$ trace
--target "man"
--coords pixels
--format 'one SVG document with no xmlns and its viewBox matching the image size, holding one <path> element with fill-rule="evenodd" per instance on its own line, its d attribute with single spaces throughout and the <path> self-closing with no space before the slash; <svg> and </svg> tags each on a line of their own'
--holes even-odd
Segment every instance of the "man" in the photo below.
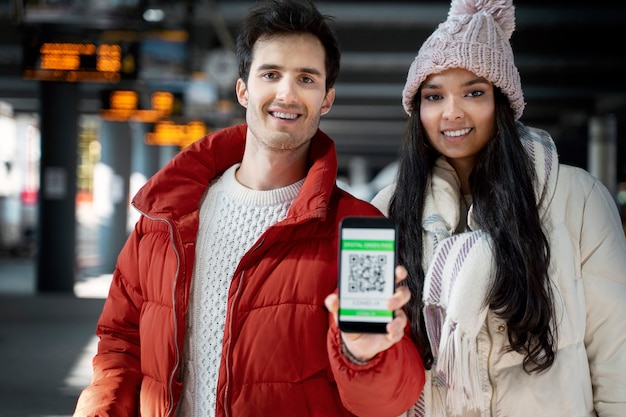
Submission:
<svg viewBox="0 0 626 417">
<path fill-rule="evenodd" d="M 340 190 L 336 185 L 337 163 L 333 141 L 319 130 L 319 121 L 332 107 L 340 56 L 337 42 L 326 20 L 311 3 L 299 0 L 260 2 L 244 20 L 237 42 L 240 77 L 236 86 L 237 99 L 246 110 L 246 124 L 223 129 L 204 138 L 184 150 L 146 184 L 132 201 L 142 215 L 120 255 L 107 301 L 97 327 L 100 342 L 94 362 L 94 380 L 79 398 L 74 416 L 258 416 L 300 416 L 399 415 L 417 400 L 425 379 L 417 349 L 405 334 L 406 318 L 401 309 L 411 295 L 402 287 L 389 302 L 398 315 L 384 335 L 347 335 L 342 339 L 323 302 L 335 290 L 337 277 L 337 237 L 339 220 L 348 215 L 381 215 L 378 210 Z"/>
</svg>

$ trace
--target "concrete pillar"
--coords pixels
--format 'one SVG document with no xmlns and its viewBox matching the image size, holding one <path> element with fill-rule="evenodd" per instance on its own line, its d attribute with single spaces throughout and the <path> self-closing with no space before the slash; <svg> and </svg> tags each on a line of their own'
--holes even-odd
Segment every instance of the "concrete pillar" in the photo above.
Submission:
<svg viewBox="0 0 626 417">
<path fill-rule="evenodd" d="M 100 267 L 102 273 L 113 273 L 118 255 L 127 238 L 127 220 L 129 201 L 129 191 L 132 141 L 129 123 L 103 120 L 100 128 L 101 160 L 96 166 L 94 172 L 94 208 L 99 219 L 98 248 L 101 258 Z"/>
<path fill-rule="evenodd" d="M 370 167 L 368 161 L 363 156 L 354 156 L 349 160 L 348 173 L 349 177 L 350 191 L 355 197 L 368 201 L 373 197 L 373 192 L 371 188 L 370 179 Z"/>
<path fill-rule="evenodd" d="M 132 140 L 131 163 L 130 188 L 129 197 L 131 200 L 137 192 L 151 176 L 155 174 L 160 167 L 160 155 L 158 146 L 146 144 L 144 136 L 153 129 L 153 124 L 140 122 L 131 122 L 130 125 Z M 134 207 L 129 207 L 127 227 L 129 233 L 134 226 L 140 215 Z"/>
<path fill-rule="evenodd" d="M 41 292 L 64 292 L 73 293 L 75 277 L 76 247 L 76 180 L 79 94 L 77 83 L 70 83 L 43 81 L 40 84 L 40 118 L 41 140 L 40 185 L 38 215 L 38 231 L 37 238 L 38 248 L 36 264 L 36 291 Z"/>
<path fill-rule="evenodd" d="M 180 152 L 180 147 L 173 145 L 159 145 L 159 166 L 162 167 L 167 164 L 170 160 Z"/>
<path fill-rule="evenodd" d="M 615 198 L 617 191 L 617 122 L 614 114 L 607 115 L 590 118 L 589 129 L 588 156 L 588 171 L 602 182 Z"/>
</svg>

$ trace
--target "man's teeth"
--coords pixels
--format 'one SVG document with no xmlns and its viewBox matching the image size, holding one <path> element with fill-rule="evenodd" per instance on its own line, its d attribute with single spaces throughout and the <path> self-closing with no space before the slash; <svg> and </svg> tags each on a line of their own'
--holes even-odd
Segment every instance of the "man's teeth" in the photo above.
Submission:
<svg viewBox="0 0 626 417">
<path fill-rule="evenodd" d="M 275 112 L 272 114 L 276 117 L 284 119 L 293 119 L 297 118 L 298 115 L 297 114 L 289 113 L 285 113 Z"/>
<path fill-rule="evenodd" d="M 468 133 L 471 131 L 471 128 L 466 128 L 466 129 L 451 131 L 446 131 L 442 133 L 447 136 L 456 137 L 467 134 Z"/>
</svg>

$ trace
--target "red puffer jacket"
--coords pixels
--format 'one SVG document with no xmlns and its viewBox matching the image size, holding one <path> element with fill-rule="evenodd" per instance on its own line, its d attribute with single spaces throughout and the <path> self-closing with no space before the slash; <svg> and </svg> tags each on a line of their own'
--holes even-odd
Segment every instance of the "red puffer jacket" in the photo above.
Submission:
<svg viewBox="0 0 626 417">
<path fill-rule="evenodd" d="M 334 143 L 319 130 L 309 150 L 310 172 L 286 219 L 268 229 L 242 258 L 234 274 L 230 287 L 218 386 L 216 416 L 252 416 L 327 417 L 352 415 L 347 409 L 364 416 L 398 416 L 418 399 L 424 382 L 424 370 L 411 365 L 420 363 L 418 352 L 408 337 L 361 368 L 344 360 L 336 343 L 328 354 L 329 317 L 323 299 L 336 288 L 338 222 L 347 215 L 382 215 L 374 207 L 340 190 L 335 183 L 337 168 Z M 173 416 L 181 395 L 181 362 L 198 223 L 199 202 L 210 181 L 242 158 L 247 126 L 240 125 L 211 134 L 184 150 L 145 184 L 132 202 L 143 215 L 120 253 L 109 294 L 97 326 L 98 352 L 94 359 L 94 379 L 79 398 L 74 416 Z M 329 360 L 335 361 L 339 380 L 345 381 L 345 387 L 340 387 L 346 403 L 342 404 Z M 334 326 L 329 340 L 337 340 Z"/>
</svg>

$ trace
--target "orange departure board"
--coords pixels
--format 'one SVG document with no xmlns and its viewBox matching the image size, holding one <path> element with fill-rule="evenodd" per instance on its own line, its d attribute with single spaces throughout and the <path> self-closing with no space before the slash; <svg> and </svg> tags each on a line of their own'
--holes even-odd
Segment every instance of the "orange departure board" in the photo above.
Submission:
<svg viewBox="0 0 626 417">
<path fill-rule="evenodd" d="M 164 120 L 155 124 L 153 132 L 145 133 L 144 140 L 147 144 L 156 145 L 174 145 L 183 148 L 187 146 L 206 135 L 209 131 L 207 126 L 203 121 L 193 120 L 185 124 L 176 123 L 168 120 Z"/>
<path fill-rule="evenodd" d="M 40 38 L 34 37 L 25 42 L 25 48 L 22 74 L 25 79 L 48 81 L 81 82 L 95 82 L 116 83 L 123 79 L 135 79 L 137 72 L 137 58 L 136 53 L 137 47 L 128 43 L 76 41 L 44 41 Z"/>
<path fill-rule="evenodd" d="M 151 93 L 149 104 L 142 106 L 138 92 L 130 90 L 116 90 L 112 91 L 103 91 L 103 107 L 100 111 L 100 115 L 104 120 L 115 121 L 136 121 L 150 123 L 154 123 L 170 116 L 177 116 L 181 114 L 182 98 L 178 95 L 165 91 L 156 91 Z"/>
<path fill-rule="evenodd" d="M 107 121 L 124 122 L 128 121 L 135 122 L 149 123 L 153 124 L 152 131 L 145 134 L 144 141 L 151 145 L 165 145 L 185 147 L 204 136 L 210 130 L 203 120 L 187 120 L 182 115 L 182 98 L 179 94 L 166 91 L 152 91 L 147 102 L 142 103 L 142 95 L 136 91 L 130 90 L 102 91 L 102 108 L 100 112 L 100 117 Z"/>
</svg>

